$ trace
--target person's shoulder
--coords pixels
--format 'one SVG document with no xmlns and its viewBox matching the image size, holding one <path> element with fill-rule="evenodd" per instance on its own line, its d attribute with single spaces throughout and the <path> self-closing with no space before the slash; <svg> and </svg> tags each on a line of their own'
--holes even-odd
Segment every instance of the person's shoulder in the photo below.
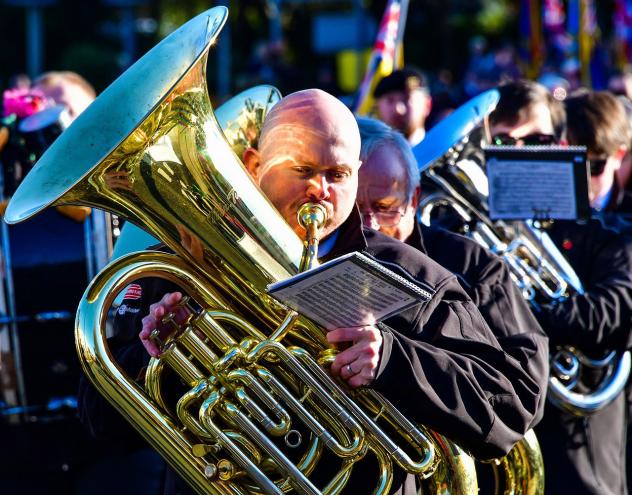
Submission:
<svg viewBox="0 0 632 495">
<path fill-rule="evenodd" d="M 483 265 L 500 262 L 500 258 L 489 250 L 472 239 L 465 236 L 440 227 L 429 227 L 421 224 L 421 229 L 424 241 L 427 245 L 432 245 L 432 251 L 456 249 L 460 253 L 464 253 L 466 256 L 473 257 L 478 263 Z M 433 253 L 429 252 L 431 258 Z M 460 256 L 455 254 L 454 256 Z"/>
<path fill-rule="evenodd" d="M 632 252 L 632 230 L 629 223 L 616 214 L 607 213 L 586 220 L 576 221 L 556 221 L 550 229 L 555 241 L 565 250 L 577 249 L 595 254 L 611 252 L 628 253 Z"/>
<path fill-rule="evenodd" d="M 450 279 L 455 279 L 454 275 L 448 270 L 417 249 L 398 240 L 371 229 L 365 228 L 364 233 L 367 243 L 367 251 L 375 258 L 384 263 L 397 265 L 415 278 L 429 285 L 431 288 L 436 289 L 444 284 Z"/>
<path fill-rule="evenodd" d="M 440 264 L 454 273 L 464 277 L 472 286 L 481 283 L 483 279 L 489 282 L 489 277 L 503 277 L 506 270 L 505 265 L 501 258 L 472 239 L 442 228 L 420 225 L 424 245 L 429 256 Z"/>
<path fill-rule="evenodd" d="M 617 207 L 614 212 L 618 214 L 622 214 L 626 216 L 632 216 L 632 192 L 626 190 L 622 193 L 621 198 Z"/>
</svg>

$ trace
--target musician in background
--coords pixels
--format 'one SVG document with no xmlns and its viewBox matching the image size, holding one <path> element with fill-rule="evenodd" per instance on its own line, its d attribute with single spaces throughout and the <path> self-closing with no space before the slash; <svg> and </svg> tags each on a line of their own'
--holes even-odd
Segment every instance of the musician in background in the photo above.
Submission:
<svg viewBox="0 0 632 495">
<path fill-rule="evenodd" d="M 96 93 L 93 87 L 87 80 L 77 73 L 69 71 L 52 71 L 41 74 L 33 82 L 30 91 L 45 98 L 48 106 L 54 106 L 59 105 L 65 107 L 67 116 L 63 120 L 63 126 L 57 132 L 61 131 L 72 123 L 96 98 Z M 83 222 L 92 211 L 88 206 L 62 205 L 56 207 L 57 211 L 77 222 Z M 59 122 L 48 122 L 39 130 L 43 135 L 47 135 L 45 130 L 62 124 L 61 117 Z M 46 148 L 36 150 L 37 158 L 43 154 Z M 52 143 L 55 137 L 51 137 L 45 144 L 49 147 Z M 26 150 L 33 153 L 35 150 Z"/>
<path fill-rule="evenodd" d="M 96 93 L 93 87 L 87 80 L 77 73 L 69 71 L 50 71 L 38 76 L 33 83 L 33 89 L 42 93 L 56 104 L 65 106 L 72 121 L 75 119 L 93 102 L 96 97 Z"/>
<path fill-rule="evenodd" d="M 571 345 L 590 356 L 597 357 L 604 351 L 615 350 L 620 353 L 628 349 L 632 314 L 632 240 L 621 233 L 606 227 L 597 218 L 586 222 L 555 221 L 548 233 L 575 270 L 585 289 L 584 294 L 572 294 L 567 298 L 545 304 L 534 314 L 549 337 L 551 347 L 559 345 Z M 622 392 L 615 400 L 590 416 L 578 417 L 563 411 L 547 403 L 543 419 L 535 429 L 543 452 L 545 467 L 546 493 L 625 494 L 625 398 Z M 551 109 L 547 102 L 552 101 L 537 83 L 526 81 L 516 81 L 499 87 L 500 101 L 490 116 L 492 142 L 496 144 L 543 144 L 556 141 Z M 603 148 L 607 157 L 614 150 Z M 574 124 L 572 116 L 568 120 L 569 126 Z M 546 180 L 544 176 L 533 180 Z M 622 140 L 617 146 L 628 143 Z"/>
<path fill-rule="evenodd" d="M 503 351 L 471 301 L 452 274 L 415 249 L 372 230 L 362 228 L 360 215 L 355 206 L 359 162 L 360 138 L 353 115 L 335 98 L 319 90 L 306 90 L 286 97 L 271 110 L 264 123 L 259 150 L 247 150 L 244 161 L 255 181 L 297 233 L 303 234 L 296 218 L 297 209 L 307 201 L 321 203 L 327 210 L 329 219 L 324 229 L 319 256 L 325 260 L 353 251 L 366 251 L 393 270 L 411 274 L 426 285 L 434 294 L 431 300 L 401 313 L 379 324 L 332 330 L 327 337 L 331 343 L 350 342 L 350 346 L 338 354 L 330 370 L 353 387 L 368 385 L 384 394 L 412 419 L 442 432 L 482 458 L 504 455 L 522 435 L 522 424 L 515 430 L 513 411 L 520 410 L 529 393 L 533 395 L 531 411 L 536 409 L 540 391 L 521 361 Z M 119 335 L 130 335 L 139 331 L 142 316 L 141 344 L 153 356 L 161 351 L 149 337 L 157 329 L 163 339 L 172 326 L 161 323 L 162 316 L 171 311 L 180 298 L 180 293 L 169 293 L 150 306 L 166 289 L 154 283 L 144 283 L 135 288 L 133 296 L 122 302 L 134 309 L 118 317 Z M 355 468 L 345 493 L 369 493 L 376 473 L 362 461 Z M 392 493 L 417 493 L 416 478 L 396 470 Z M 104 414 L 104 409 L 94 407 L 94 391 L 85 386 L 82 403 L 93 406 L 83 416 L 94 424 L 103 424 L 95 415 Z M 133 360 L 141 356 L 129 346 L 125 354 Z M 148 357 L 144 359 L 131 365 L 139 372 Z"/>
<path fill-rule="evenodd" d="M 632 194 L 626 192 L 616 179 L 616 173 L 621 168 L 622 162 L 629 149 L 632 138 L 632 131 L 622 102 L 611 93 L 604 91 L 586 91 L 570 97 L 565 102 L 567 117 L 567 139 L 569 144 L 574 145 L 586 146 L 590 173 L 589 200 L 594 211 L 607 213 L 632 214 Z"/>
<path fill-rule="evenodd" d="M 514 417 L 513 427 L 524 434 L 540 420 L 543 412 L 549 371 L 548 340 L 511 277 L 509 269 L 500 258 L 470 239 L 443 229 L 424 226 L 416 217 L 420 194 L 420 172 L 409 145 L 401 134 L 379 121 L 368 118 L 357 118 L 362 142 L 360 158 L 363 164 L 360 169 L 357 202 L 365 225 L 411 245 L 456 275 L 459 282 L 478 308 L 504 350 L 520 361 L 538 386 L 538 399 L 535 403 L 530 392 L 519 409 L 509 411 Z"/>
<path fill-rule="evenodd" d="M 603 221 L 614 228 L 622 228 L 629 235 L 632 231 L 632 194 L 626 190 L 621 183 L 616 180 L 616 175 L 621 169 L 623 160 L 629 156 L 632 137 L 632 128 L 623 101 L 608 92 L 602 91 L 597 92 L 591 91 L 572 96 L 565 102 L 568 119 L 567 133 L 569 144 L 582 145 L 587 147 L 588 158 L 590 166 L 590 193 L 591 205 Z M 630 422 L 632 417 L 632 386 L 629 382 L 627 389 L 628 412 L 626 465 L 628 490 L 632 489 L 632 431 Z M 632 322 L 627 323 L 632 327 Z"/>
<path fill-rule="evenodd" d="M 432 101 L 425 76 L 421 72 L 411 68 L 404 68 L 393 72 L 385 77 L 376 85 L 373 95 L 376 102 L 377 116 L 388 125 L 401 132 L 412 146 L 422 141 L 425 136 L 425 129 L 426 119 L 430 113 L 432 106 Z"/>
</svg>

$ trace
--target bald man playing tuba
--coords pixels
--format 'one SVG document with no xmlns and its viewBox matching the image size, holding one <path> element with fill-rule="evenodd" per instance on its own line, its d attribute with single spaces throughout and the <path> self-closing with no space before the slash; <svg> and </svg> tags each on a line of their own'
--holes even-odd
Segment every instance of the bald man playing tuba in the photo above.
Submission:
<svg viewBox="0 0 632 495">
<path fill-rule="evenodd" d="M 523 435 L 515 426 L 516 411 L 523 411 L 524 399 L 530 396 L 536 405 L 542 392 L 519 361 L 503 351 L 473 303 L 451 273 L 417 250 L 378 232 L 364 227 L 355 203 L 360 165 L 360 136 L 354 116 L 340 101 L 323 91 L 311 89 L 288 95 L 272 108 L 264 122 L 258 150 L 248 149 L 244 155 L 244 162 L 253 179 L 301 239 L 305 234 L 297 219 L 298 208 L 308 202 L 322 204 L 328 215 L 320 240 L 319 261 L 325 261 L 355 251 L 367 253 L 390 270 L 414 278 L 432 294 L 431 298 L 377 324 L 331 330 L 326 337 L 331 344 L 346 344 L 346 348 L 338 353 L 329 371 L 353 388 L 368 387 L 377 390 L 409 418 L 439 432 L 481 458 L 492 458 L 506 454 Z M 145 278 L 132 298 L 123 301 L 128 311 L 118 315 L 116 321 L 121 366 L 140 375 L 150 356 L 160 356 L 161 350 L 156 341 L 164 340 L 172 327 L 161 322 L 163 316 L 175 309 L 177 320 L 184 318 L 186 312 L 177 306 L 182 296 L 170 283 Z M 370 458 L 356 462 L 343 494 L 371 494 L 377 474 Z M 105 423 L 100 416 L 111 414 L 104 408 L 95 408 L 91 387 L 83 386 L 83 416 L 95 432 Z M 418 479 L 396 468 L 391 493 L 406 494 L 418 493 Z M 188 493 L 174 479 L 164 493 Z M 324 486 L 327 480 L 313 479 L 315 486 Z M 140 341 L 131 342 L 132 335 L 140 335 Z M 149 338 L 158 331 L 160 339 Z"/>
</svg>

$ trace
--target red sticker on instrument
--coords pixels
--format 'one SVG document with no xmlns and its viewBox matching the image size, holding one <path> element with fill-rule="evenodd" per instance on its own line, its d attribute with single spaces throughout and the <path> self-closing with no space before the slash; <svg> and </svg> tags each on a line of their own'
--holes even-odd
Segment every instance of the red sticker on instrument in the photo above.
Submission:
<svg viewBox="0 0 632 495">
<path fill-rule="evenodd" d="M 124 299 L 140 299 L 142 294 L 142 290 L 140 285 L 136 284 L 132 284 L 130 285 L 129 285 L 125 294 Z"/>
</svg>

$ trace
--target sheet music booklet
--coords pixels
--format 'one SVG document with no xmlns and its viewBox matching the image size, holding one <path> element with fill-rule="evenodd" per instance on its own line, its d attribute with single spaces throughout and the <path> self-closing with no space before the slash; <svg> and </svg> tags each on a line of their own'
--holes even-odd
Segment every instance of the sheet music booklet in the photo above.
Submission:
<svg viewBox="0 0 632 495">
<path fill-rule="evenodd" d="M 268 293 L 279 301 L 329 330 L 337 328 L 367 325 L 381 321 L 414 305 L 429 300 L 432 296 L 432 290 L 424 286 L 411 276 L 404 276 L 390 270 L 368 255 L 357 252 L 352 252 L 322 264 L 314 268 L 268 286 Z"/>
<path fill-rule="evenodd" d="M 536 146 L 486 146 L 484 150 L 486 161 L 486 170 L 489 181 L 489 212 L 491 220 L 558 219 L 572 220 L 590 217 L 590 207 L 588 199 L 588 171 L 586 161 L 586 147 Z"/>
</svg>

